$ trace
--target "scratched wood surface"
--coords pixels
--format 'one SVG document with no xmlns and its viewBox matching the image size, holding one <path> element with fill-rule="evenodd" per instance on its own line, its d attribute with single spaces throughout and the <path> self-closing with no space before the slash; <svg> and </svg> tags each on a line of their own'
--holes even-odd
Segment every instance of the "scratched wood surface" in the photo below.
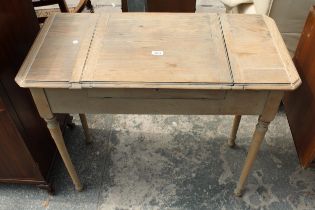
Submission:
<svg viewBox="0 0 315 210">
<path fill-rule="evenodd" d="M 81 15 L 55 15 L 50 17 L 42 29 L 26 59 L 22 67 L 25 68 L 25 81 L 30 83 L 39 81 L 46 82 L 56 81 L 61 82 L 70 82 L 73 72 L 76 72 L 76 68 L 83 69 L 85 59 L 87 55 L 97 16 L 85 14 Z"/>
<path fill-rule="evenodd" d="M 300 79 L 292 62 L 274 22 L 267 17 L 255 15 L 200 14 L 168 13 L 125 13 L 123 14 L 57 14 L 48 19 L 19 72 L 16 78 L 17 83 L 23 87 L 66 88 L 156 88 L 187 89 L 223 89 L 288 90 L 295 89 L 300 83 Z"/>
<path fill-rule="evenodd" d="M 162 15 L 153 13 L 149 14 L 141 13 L 143 14 L 117 14 L 101 16 L 100 20 L 96 29 L 94 38 L 83 74 L 82 81 L 104 82 L 108 81 L 127 82 L 158 82 L 165 83 L 169 82 L 176 83 L 232 83 L 223 41 L 217 14 L 166 14 Z M 160 55 L 153 55 L 152 52 L 160 53 Z"/>
<path fill-rule="evenodd" d="M 272 84 L 276 83 L 280 85 L 289 85 L 299 79 L 298 75 L 294 74 L 296 71 L 290 57 L 288 57 L 287 49 L 283 45 L 281 38 L 279 40 L 279 33 L 273 21 L 268 16 L 254 15 L 221 15 L 221 22 L 224 35 L 234 80 L 234 85 L 244 85 L 253 83 L 260 84 Z"/>
</svg>

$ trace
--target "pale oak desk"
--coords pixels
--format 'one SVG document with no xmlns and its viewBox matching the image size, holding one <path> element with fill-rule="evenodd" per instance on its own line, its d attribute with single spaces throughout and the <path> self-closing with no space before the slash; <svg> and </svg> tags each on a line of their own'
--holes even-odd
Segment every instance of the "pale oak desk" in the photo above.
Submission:
<svg viewBox="0 0 315 210">
<path fill-rule="evenodd" d="M 21 87 L 30 88 L 32 94 L 40 115 L 44 118 L 77 190 L 82 190 L 82 186 L 69 156 L 58 124 L 53 113 L 79 113 L 88 140 L 88 129 L 84 113 L 141 114 L 155 114 L 236 115 L 229 143 L 233 147 L 241 115 L 260 115 L 235 194 L 240 195 L 269 124 L 275 116 L 284 91 L 293 90 L 300 84 L 300 79 L 274 22 L 267 17 L 255 15 L 197 14 L 149 14 L 129 14 L 58 14 L 49 18 L 40 33 L 18 74 L 16 80 Z"/>
</svg>

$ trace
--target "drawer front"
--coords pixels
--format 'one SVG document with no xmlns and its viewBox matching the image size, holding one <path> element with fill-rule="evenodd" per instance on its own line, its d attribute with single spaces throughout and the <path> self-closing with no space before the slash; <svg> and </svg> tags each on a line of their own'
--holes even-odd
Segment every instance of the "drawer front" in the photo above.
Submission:
<svg viewBox="0 0 315 210">
<path fill-rule="evenodd" d="M 93 89 L 87 90 L 88 94 L 88 97 L 97 98 L 112 98 L 129 99 L 127 98 L 134 99 L 202 99 L 217 100 L 221 100 L 225 99 L 226 95 L 226 91 L 222 90 L 186 90 L 164 89 Z"/>
<path fill-rule="evenodd" d="M 93 91 L 85 89 L 75 90 L 53 89 L 47 89 L 45 90 L 51 109 L 54 113 L 91 113 L 96 114 L 100 113 L 119 114 L 186 114 L 190 115 L 217 114 L 261 114 L 268 95 L 268 91 L 226 91 L 210 92 L 211 93 L 219 93 L 217 94 L 188 94 L 176 94 L 177 98 L 168 98 L 175 96 L 164 91 L 162 95 L 158 90 L 157 93 L 153 92 L 145 92 L 149 95 L 144 95 L 142 91 L 128 94 L 130 92 L 121 92 L 117 90 L 116 94 L 112 91 L 107 92 L 103 89 L 102 91 Z M 179 97 L 187 97 L 185 98 L 178 98 Z"/>
</svg>

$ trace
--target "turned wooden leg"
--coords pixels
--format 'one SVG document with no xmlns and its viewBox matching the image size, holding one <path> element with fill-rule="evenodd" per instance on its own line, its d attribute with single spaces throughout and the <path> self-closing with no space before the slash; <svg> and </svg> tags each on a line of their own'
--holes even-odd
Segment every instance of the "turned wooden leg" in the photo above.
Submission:
<svg viewBox="0 0 315 210">
<path fill-rule="evenodd" d="M 90 135 L 87 121 L 86 116 L 85 114 L 79 114 L 81 122 L 84 132 L 85 136 L 86 144 L 90 144 L 92 141 L 90 137 Z"/>
<path fill-rule="evenodd" d="M 241 115 L 235 115 L 233 123 L 233 125 L 229 140 L 228 139 L 228 144 L 230 147 L 234 147 L 235 145 L 235 141 L 237 134 L 237 133 L 241 119 Z"/>
<path fill-rule="evenodd" d="M 234 192 L 236 196 L 241 196 L 244 188 L 245 183 L 253 164 L 256 157 L 261 144 L 268 129 L 268 126 L 270 123 L 275 117 L 278 110 L 279 105 L 283 95 L 283 92 L 279 91 L 274 91 L 270 92 L 266 101 L 263 111 L 258 120 L 258 124 L 256 126 L 248 152 L 240 177 L 239 181 L 236 188 Z"/>
<path fill-rule="evenodd" d="M 82 191 L 83 188 L 81 183 L 79 179 L 75 169 L 70 158 L 68 151 L 67 151 L 59 124 L 55 117 L 51 117 L 53 118 L 46 118 L 45 121 L 47 122 L 47 126 L 55 143 L 62 158 L 64 163 L 73 182 L 77 191 Z"/>
<path fill-rule="evenodd" d="M 248 153 L 245 162 L 244 166 L 242 170 L 238 185 L 237 186 L 235 190 L 235 195 L 237 196 L 241 196 L 246 180 L 251 169 L 255 159 L 256 159 L 257 154 L 261 144 L 268 129 L 269 122 L 265 122 L 260 119 L 262 118 L 259 118 L 258 123 L 254 132 Z"/>
<path fill-rule="evenodd" d="M 75 186 L 75 190 L 81 191 L 83 188 L 76 172 L 69 155 L 66 147 L 65 144 L 59 124 L 51 110 L 50 105 L 47 99 L 44 89 L 38 88 L 30 88 L 32 96 L 37 108 L 40 115 L 47 122 L 47 126 L 54 141 L 61 156 L 69 174 Z"/>
</svg>

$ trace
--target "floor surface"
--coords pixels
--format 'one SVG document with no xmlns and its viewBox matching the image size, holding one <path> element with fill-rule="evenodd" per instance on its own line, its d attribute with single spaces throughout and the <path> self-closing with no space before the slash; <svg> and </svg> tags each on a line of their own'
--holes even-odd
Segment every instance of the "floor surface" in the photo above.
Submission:
<svg viewBox="0 0 315 210">
<path fill-rule="evenodd" d="M 237 140 L 237 147 L 233 150 L 226 145 L 233 120 L 233 116 L 178 116 L 150 115 L 88 115 L 93 144 L 85 146 L 83 131 L 77 116 L 74 121 L 77 125 L 73 130 L 67 129 L 65 135 L 70 154 L 86 189 L 82 192 L 76 192 L 62 162 L 58 159 L 54 169 L 52 178 L 56 189 L 56 196 L 50 196 L 44 191 L 32 186 L 0 184 L 0 209 L 68 209 L 101 209 L 107 210 L 130 209 L 281 209 L 315 209 L 315 171 L 311 169 L 304 170 L 300 168 L 285 114 L 280 112 L 272 123 L 260 151 L 249 179 L 245 194 L 242 198 L 236 198 L 233 194 L 257 119 L 255 116 L 244 116 L 241 122 Z"/>
</svg>

